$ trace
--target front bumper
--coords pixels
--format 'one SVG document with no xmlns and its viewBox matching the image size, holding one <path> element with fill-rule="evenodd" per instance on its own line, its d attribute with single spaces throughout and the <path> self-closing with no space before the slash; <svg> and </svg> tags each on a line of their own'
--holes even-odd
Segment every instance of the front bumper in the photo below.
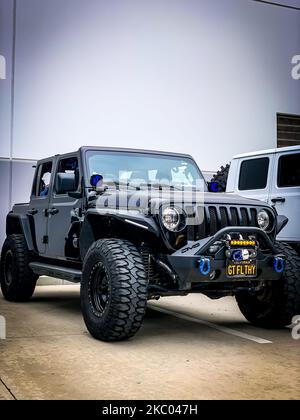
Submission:
<svg viewBox="0 0 300 420">
<path fill-rule="evenodd" d="M 277 281 L 282 277 L 282 272 L 278 272 L 275 268 L 274 262 L 279 259 L 285 261 L 285 256 L 277 253 L 273 244 L 265 232 L 258 228 L 254 227 L 228 227 L 221 230 L 214 236 L 198 241 L 189 243 L 189 244 L 168 257 L 169 264 L 177 276 L 180 290 L 189 290 L 194 286 L 201 284 L 226 283 L 236 283 L 247 280 L 252 281 Z M 258 247 L 256 260 L 257 266 L 257 274 L 255 278 L 231 278 L 227 276 L 226 269 L 227 259 L 225 253 L 225 245 L 218 250 L 214 255 L 210 255 L 209 251 L 212 246 L 223 238 L 228 234 L 232 234 L 237 233 L 244 235 L 255 235 L 262 247 Z M 209 259 L 210 270 L 204 275 L 199 270 L 199 265 L 202 259 Z"/>
</svg>

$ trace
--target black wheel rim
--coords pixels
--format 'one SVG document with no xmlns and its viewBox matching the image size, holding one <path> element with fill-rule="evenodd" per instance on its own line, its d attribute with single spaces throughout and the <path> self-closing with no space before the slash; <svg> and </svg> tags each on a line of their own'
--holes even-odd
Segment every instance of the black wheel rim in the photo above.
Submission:
<svg viewBox="0 0 300 420">
<path fill-rule="evenodd" d="M 6 285 L 9 286 L 12 284 L 13 278 L 13 272 L 12 274 L 13 268 L 13 256 L 11 251 L 8 251 L 5 256 L 4 265 L 4 280 Z"/>
<path fill-rule="evenodd" d="M 256 314 L 258 319 L 265 318 L 272 309 L 273 305 L 276 300 L 276 291 L 278 294 L 278 289 L 276 289 L 276 285 L 271 282 L 265 282 L 265 284 L 261 291 L 255 295 L 252 296 L 253 308 Z"/>
<path fill-rule="evenodd" d="M 108 305 L 110 294 L 110 286 L 109 277 L 103 264 L 100 262 L 94 266 L 90 276 L 89 287 L 89 298 L 93 313 L 98 317 L 101 317 L 105 311 Z"/>
</svg>

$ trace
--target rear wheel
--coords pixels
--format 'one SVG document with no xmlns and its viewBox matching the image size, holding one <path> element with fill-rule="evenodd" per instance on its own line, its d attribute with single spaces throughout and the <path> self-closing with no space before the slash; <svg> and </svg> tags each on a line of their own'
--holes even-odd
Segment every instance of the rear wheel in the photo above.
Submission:
<svg viewBox="0 0 300 420">
<path fill-rule="evenodd" d="M 30 259 L 30 255 L 24 236 L 19 234 L 15 234 L 7 237 L 2 248 L 0 270 L 1 290 L 6 300 L 20 302 L 27 301 L 31 298 L 34 292 L 36 284 L 38 278 L 29 267 Z"/>
<path fill-rule="evenodd" d="M 256 326 L 268 328 L 280 328 L 288 325 L 292 323 L 292 318 L 296 315 L 300 315 L 300 258 L 295 250 L 287 244 L 283 243 L 276 243 L 277 252 L 286 255 L 286 269 L 280 281 L 276 282 L 267 282 L 260 292 L 254 295 L 247 292 L 242 292 L 236 295 L 236 300 L 241 311 L 247 320 Z"/>
<path fill-rule="evenodd" d="M 107 341 L 118 341 L 130 338 L 135 335 L 141 326 L 146 309 L 147 299 L 147 278 L 141 255 L 133 244 L 125 240 L 113 239 L 103 239 L 94 243 L 87 253 L 84 263 L 81 286 L 81 304 L 84 320 L 89 331 L 96 339 Z"/>
</svg>

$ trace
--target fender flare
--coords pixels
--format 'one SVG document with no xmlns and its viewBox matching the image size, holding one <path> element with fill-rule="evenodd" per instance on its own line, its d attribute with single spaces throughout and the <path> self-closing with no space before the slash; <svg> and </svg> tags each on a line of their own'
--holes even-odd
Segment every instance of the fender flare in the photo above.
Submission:
<svg viewBox="0 0 300 420">
<path fill-rule="evenodd" d="M 32 228 L 35 229 L 30 224 L 28 217 L 26 215 L 16 214 L 12 212 L 7 215 L 6 222 L 6 235 L 8 236 L 14 234 L 23 234 L 25 238 L 27 246 L 29 251 L 36 251 L 35 242 L 32 235 Z"/>
<path fill-rule="evenodd" d="M 100 218 L 104 218 L 111 223 L 111 222 L 116 221 L 124 223 L 129 226 L 142 232 L 148 232 L 146 233 L 152 235 L 158 239 L 161 235 L 158 227 L 153 219 L 142 214 L 138 212 L 124 211 L 125 212 L 111 211 L 106 211 L 101 214 L 98 210 L 94 209 L 90 209 L 85 213 L 85 218 L 83 223 L 79 240 L 80 246 L 80 252 L 82 260 L 83 260 L 90 246 L 98 239 L 95 235 L 91 220 L 91 217 L 96 216 Z"/>
</svg>

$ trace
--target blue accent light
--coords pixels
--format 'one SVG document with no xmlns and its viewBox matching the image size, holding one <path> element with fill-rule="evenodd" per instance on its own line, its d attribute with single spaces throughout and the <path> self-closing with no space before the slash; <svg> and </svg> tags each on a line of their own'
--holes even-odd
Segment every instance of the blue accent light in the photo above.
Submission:
<svg viewBox="0 0 300 420">
<path fill-rule="evenodd" d="M 279 257 L 274 257 L 274 269 L 278 274 L 283 273 L 283 272 L 285 268 L 285 260 L 283 258 Z"/>
<path fill-rule="evenodd" d="M 94 174 L 96 175 L 92 175 L 90 180 L 90 184 L 94 187 L 96 187 L 99 182 L 103 180 L 103 176 L 98 174 Z"/>
<path fill-rule="evenodd" d="M 211 182 L 209 185 L 210 192 L 215 192 L 215 193 L 219 192 L 219 183 L 217 182 Z"/>
<path fill-rule="evenodd" d="M 209 258 L 203 258 L 200 260 L 199 269 L 200 274 L 204 275 L 205 276 L 209 275 L 211 271 L 211 262 Z"/>
</svg>

